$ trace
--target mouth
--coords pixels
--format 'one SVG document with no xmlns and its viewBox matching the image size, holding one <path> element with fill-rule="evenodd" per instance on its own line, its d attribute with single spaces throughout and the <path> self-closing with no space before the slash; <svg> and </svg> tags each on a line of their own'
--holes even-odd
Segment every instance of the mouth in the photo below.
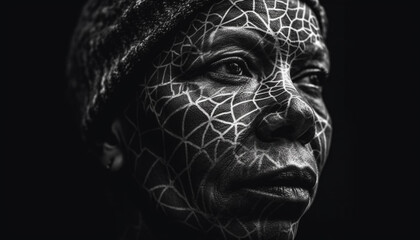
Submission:
<svg viewBox="0 0 420 240">
<path fill-rule="evenodd" d="M 300 168 L 295 166 L 291 166 L 261 174 L 257 176 L 246 179 L 237 185 L 237 187 L 257 194 L 266 195 L 267 197 L 282 198 L 286 200 L 298 200 L 303 198 L 307 198 L 312 195 L 316 184 L 316 175 L 314 171 L 308 167 L 304 168 Z"/>
<path fill-rule="evenodd" d="M 242 197 L 242 207 L 249 209 L 249 213 L 261 214 L 261 210 L 270 208 L 269 215 L 291 219 L 298 219 L 304 212 L 307 208 L 315 191 L 317 175 L 310 167 L 300 168 L 296 166 L 288 166 L 283 168 L 261 173 L 236 182 L 233 186 L 232 190 Z"/>
</svg>

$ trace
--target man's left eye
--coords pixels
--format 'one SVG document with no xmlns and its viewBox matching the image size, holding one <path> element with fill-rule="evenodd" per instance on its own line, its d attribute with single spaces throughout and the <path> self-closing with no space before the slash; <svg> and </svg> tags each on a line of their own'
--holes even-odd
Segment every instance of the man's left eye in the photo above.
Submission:
<svg viewBox="0 0 420 240">
<path fill-rule="evenodd" d="M 327 73 L 324 71 L 320 69 L 316 68 L 306 69 L 295 76 L 293 77 L 293 81 L 296 86 L 302 90 L 310 94 L 314 94 L 319 95 L 319 94 L 322 90 L 322 86 L 324 85 L 327 78 Z"/>
<path fill-rule="evenodd" d="M 322 83 L 321 78 L 323 77 L 319 75 L 321 74 L 317 74 L 311 73 L 313 74 L 310 74 L 306 76 L 302 79 L 307 83 L 312 84 L 316 86 L 322 86 Z"/>
<path fill-rule="evenodd" d="M 211 63 L 210 71 L 217 74 L 221 74 L 235 77 L 253 77 L 248 67 L 246 62 L 242 59 L 238 57 L 230 57 L 232 58 L 228 58 L 220 60 L 212 64 Z"/>
<path fill-rule="evenodd" d="M 300 84 L 311 85 L 315 87 L 322 87 L 327 77 L 327 75 L 323 70 L 314 68 L 315 69 L 307 69 L 301 72 L 295 76 L 293 78 L 293 82 L 296 84 Z"/>
</svg>

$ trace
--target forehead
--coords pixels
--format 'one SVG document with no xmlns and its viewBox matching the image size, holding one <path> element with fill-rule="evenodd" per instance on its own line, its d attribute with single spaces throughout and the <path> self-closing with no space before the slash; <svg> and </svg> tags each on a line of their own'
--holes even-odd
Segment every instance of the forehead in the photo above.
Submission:
<svg viewBox="0 0 420 240">
<path fill-rule="evenodd" d="M 298 47 L 304 43 L 322 40 L 320 29 L 316 16 L 311 9 L 304 2 L 295 0 L 251 0 L 247 1 L 241 0 L 223 0 L 214 4 L 208 10 L 201 13 L 193 23 L 193 29 L 197 30 L 200 29 L 203 31 L 196 31 L 197 37 L 203 37 L 207 38 L 209 34 L 214 33 L 214 31 L 224 27 L 238 27 L 254 31 L 266 39 L 274 39 L 282 44 Z"/>
</svg>

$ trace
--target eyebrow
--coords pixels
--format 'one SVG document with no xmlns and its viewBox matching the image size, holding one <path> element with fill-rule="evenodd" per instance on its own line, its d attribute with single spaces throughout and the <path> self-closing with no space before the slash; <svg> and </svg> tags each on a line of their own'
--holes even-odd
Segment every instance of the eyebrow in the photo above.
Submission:
<svg viewBox="0 0 420 240">
<path fill-rule="evenodd" d="M 311 43 L 311 44 L 307 46 L 304 52 L 293 60 L 294 62 L 295 63 L 291 65 L 299 65 L 304 67 L 307 66 L 315 66 L 322 69 L 326 72 L 329 72 L 330 65 L 329 52 L 327 47 L 324 42 L 320 41 L 320 42 Z"/>
<path fill-rule="evenodd" d="M 208 39 L 208 46 L 212 48 L 212 49 L 217 48 L 225 47 L 231 45 L 240 46 L 246 49 L 252 49 L 259 46 L 263 43 L 264 39 L 258 34 L 254 31 L 240 27 L 223 27 L 219 28 L 211 33 Z"/>
<path fill-rule="evenodd" d="M 263 38 L 260 34 L 255 31 L 248 29 L 240 27 L 222 27 L 210 33 L 204 48 L 204 52 L 216 52 L 220 51 L 231 50 L 235 48 L 239 48 L 261 60 L 269 60 L 269 54 L 267 47 L 267 39 Z"/>
<path fill-rule="evenodd" d="M 243 28 L 244 27 L 222 27 L 211 32 L 206 43 L 204 48 L 205 52 L 215 52 L 224 50 L 230 47 L 236 48 L 240 48 L 251 53 L 260 60 L 270 60 L 271 55 L 277 51 L 276 46 L 286 46 L 287 48 L 286 40 L 266 33 L 262 33 L 255 30 Z M 294 61 L 298 62 L 309 59 L 316 60 L 329 64 L 327 47 L 321 40 L 318 42 L 308 42 L 304 51 L 300 53 Z M 283 52 L 283 49 L 279 50 Z"/>
</svg>

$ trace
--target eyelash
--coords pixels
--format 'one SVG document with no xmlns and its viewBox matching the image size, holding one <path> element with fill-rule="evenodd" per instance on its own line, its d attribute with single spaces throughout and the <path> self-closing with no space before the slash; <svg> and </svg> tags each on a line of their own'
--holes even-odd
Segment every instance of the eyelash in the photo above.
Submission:
<svg viewBox="0 0 420 240">
<path fill-rule="evenodd" d="M 213 80 L 219 82 L 232 85 L 245 83 L 251 79 L 256 77 L 250 69 L 247 62 L 243 57 L 236 56 L 232 56 L 217 60 L 208 65 L 204 68 L 206 69 L 200 68 L 205 71 L 207 76 Z M 300 72 L 292 78 L 292 81 L 300 88 L 304 91 L 313 94 L 318 94 L 322 91 L 322 87 L 329 75 L 322 69 L 315 67 L 304 70 Z M 241 69 L 241 74 L 234 74 L 226 72 L 223 68 L 221 73 L 220 69 L 224 67 L 231 63 L 237 64 Z"/>
<path fill-rule="evenodd" d="M 295 76 L 293 78 L 293 82 L 298 83 L 302 81 L 306 78 L 308 77 L 312 78 L 313 79 L 309 79 L 309 84 L 313 84 L 311 85 L 322 87 L 327 77 L 327 75 L 324 70 L 317 68 L 313 68 L 309 69 L 306 69 L 299 73 Z"/>
<path fill-rule="evenodd" d="M 208 69 L 207 74 L 213 79 L 220 82 L 234 84 L 243 83 L 254 77 L 247 63 L 243 58 L 239 57 L 229 57 L 217 61 L 211 64 Z M 228 64 L 236 64 L 242 70 L 238 74 L 226 72 L 230 69 L 227 70 Z"/>
<path fill-rule="evenodd" d="M 323 85 L 324 85 L 327 78 L 327 74 L 324 70 L 317 68 L 309 68 L 311 69 L 306 69 L 302 71 L 295 76 L 293 78 L 293 82 L 300 88 L 304 91 L 309 93 L 312 94 L 319 94 L 322 90 Z"/>
</svg>

